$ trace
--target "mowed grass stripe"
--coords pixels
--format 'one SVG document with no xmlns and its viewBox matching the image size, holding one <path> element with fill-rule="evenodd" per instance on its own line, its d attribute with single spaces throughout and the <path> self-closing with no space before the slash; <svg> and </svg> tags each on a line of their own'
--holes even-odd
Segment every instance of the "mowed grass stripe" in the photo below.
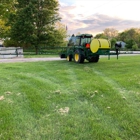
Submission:
<svg viewBox="0 0 140 140">
<path fill-rule="evenodd" d="M 126 100 L 121 96 L 123 95 L 119 96 L 121 95 L 116 95 L 116 93 L 119 94 L 117 93 L 122 91 L 121 90 L 122 86 L 120 86 L 115 82 L 112 80 L 109 79 L 110 78 L 104 77 L 106 78 L 107 78 L 107 79 L 102 80 L 106 82 L 104 83 L 106 86 L 106 87 L 110 87 L 108 88 L 111 89 L 111 87 L 114 92 L 113 97 L 112 95 L 111 97 L 113 98 L 111 98 L 113 102 L 114 105 L 115 103 L 116 108 L 119 107 L 120 109 L 121 110 L 116 110 L 115 108 L 114 112 L 115 110 L 117 114 L 118 111 L 118 115 L 113 114 L 115 115 L 117 119 L 116 120 L 117 120 L 121 119 L 118 117 L 121 116 L 122 121 L 128 118 L 132 120 L 133 123 L 133 117 L 131 117 L 136 115 L 133 115 L 134 111 L 132 114 L 131 109 L 132 110 L 134 109 L 130 107 L 128 107 L 129 110 L 130 108 L 130 112 L 126 113 L 125 110 L 126 105 L 127 107 L 127 102 L 126 102 L 122 100 Z M 120 131 L 127 129 L 129 129 L 129 124 L 128 126 L 127 122 L 123 121 L 126 123 L 124 123 L 126 126 L 124 129 L 123 126 L 120 125 L 118 128 Z M 102 78 L 104 75 L 100 73 L 100 76 L 98 72 L 98 75 L 96 71 L 97 76 Z M 91 67 L 86 67 L 86 71 L 87 69 L 89 72 L 90 68 Z M 137 128 L 137 121 L 134 126 L 134 127 L 136 126 Z M 111 105 L 109 100 L 108 99 L 108 104 L 110 104 Z M 102 82 L 100 82 L 101 87 L 102 86 Z M 115 121 L 115 119 L 111 121 L 112 122 L 114 122 Z M 114 91 L 114 88 L 115 87 L 115 89 L 117 89 L 117 92 L 116 90 Z M 111 85 L 108 86 L 108 84 L 110 84 L 111 82 Z M 136 116 L 138 117 L 138 113 L 139 114 L 138 112 Z M 111 116 L 109 117 L 108 115 L 108 118 L 111 118 Z M 117 84 L 116 88 L 114 85 L 115 84 L 116 86 Z M 107 86 L 105 83 L 106 83 L 107 81 Z M 109 122 L 106 124 L 110 124 Z M 105 118 L 105 114 L 104 117 L 102 118 Z M 94 68 L 93 72 L 95 70 Z M 94 74 L 93 74 L 94 76 L 96 75 Z M 123 102 L 124 102 L 123 105 L 122 102 Z M 139 135 L 139 133 L 136 134 Z M 87 76 L 86 78 L 88 79 Z M 113 101 L 116 100 L 115 102 Z M 100 104 L 99 101 L 98 103 Z M 132 129 L 131 131 L 133 132 Z M 102 81 L 101 79 L 100 81 Z M 114 84 L 112 83 L 114 82 Z M 121 107 L 121 103 L 122 105 Z M 134 119 L 136 119 L 135 117 Z"/>
<path fill-rule="evenodd" d="M 122 102 L 123 99 L 122 99 L 122 97 L 119 97 L 118 101 L 120 103 L 116 104 L 116 108 L 118 104 L 120 104 Z M 90 69 L 89 67 L 84 67 L 84 69 L 85 69 L 89 71 Z M 107 124 L 110 122 L 115 122 L 115 120 L 112 121 L 112 120 L 110 121 L 110 119 Z M 124 113 L 121 107 L 120 108 L 122 111 L 121 113 Z M 122 127 L 123 130 L 123 126 L 120 125 L 120 128 Z M 108 82 L 106 86 L 108 87 Z M 115 99 L 113 94 L 113 99 Z M 93 72 L 94 76 L 96 75 Z M 109 119 L 112 118 L 109 116 Z M 86 76 L 87 79 L 89 78 Z M 102 85 L 102 82 L 100 83 Z M 116 102 L 113 102 L 113 103 L 116 103 Z M 115 86 L 113 85 L 113 87 Z M 125 104 L 123 104 L 125 106 Z M 107 118 L 105 120 L 107 120 Z M 113 127 L 111 129 L 113 129 Z M 105 116 L 105 113 L 104 116 Z M 129 126 L 126 126 L 129 127 Z M 99 75 L 98 76 L 99 77 Z M 94 83 L 94 81 L 93 82 Z M 117 111 L 116 112 L 117 113 Z M 116 120 L 118 120 L 116 119 Z M 116 124 L 115 124 L 117 126 Z M 102 76 L 101 76 L 102 77 Z M 102 81 L 102 80 L 101 80 Z M 104 83 L 105 84 L 105 83 Z M 93 85 L 94 86 L 94 85 Z M 115 93 L 116 94 L 116 93 Z"/>
<path fill-rule="evenodd" d="M 1 119 L 0 132 L 1 132 L 0 139 L 50 139 L 48 140 L 56 139 L 92 139 L 104 139 L 108 140 L 117 139 L 139 139 L 140 128 L 138 124 L 140 123 L 139 114 L 140 113 L 135 111 L 140 108 L 138 106 L 139 96 L 137 96 L 137 103 L 131 106 L 131 99 L 134 103 L 134 96 L 124 99 L 121 92 L 121 87 L 127 91 L 132 88 L 134 92 L 138 93 L 137 88 L 139 81 L 131 80 L 134 84 L 132 87 L 128 80 L 129 89 L 124 83 L 125 77 L 119 78 L 122 72 L 129 71 L 126 67 L 128 67 L 135 72 L 135 75 L 139 75 L 138 68 L 138 63 L 137 59 L 132 57 L 132 61 L 136 59 L 136 62 L 130 65 L 128 62 L 129 58 L 122 58 L 118 61 L 114 59 L 109 60 L 103 59 L 97 64 L 88 63 L 82 64 L 76 64 L 72 62 L 63 61 L 26 63 L 11 64 L 1 65 L 0 70 L 4 70 L 4 75 L 0 73 L 0 77 L 3 81 L 0 91 L 0 96 L 4 95 L 5 99 L 0 101 L 0 105 L 3 109 L 3 112 L 0 112 Z M 119 65 L 120 62 L 125 64 L 125 68 Z M 63 112 L 66 107 L 69 108 L 68 112 Z M 6 94 L 5 91 L 9 91 L 13 94 Z M 130 71 L 127 75 L 131 75 Z M 115 87 L 112 86 L 117 83 Z M 115 70 L 115 76 L 114 75 L 114 69 Z M 7 83 L 7 87 L 4 87 Z M 135 69 L 132 67 L 135 66 Z M 115 69 L 118 68 L 118 71 Z"/>
<path fill-rule="evenodd" d="M 19 130 L 22 128 L 22 132 L 15 132 L 16 135 L 15 136 L 13 132 L 13 137 L 18 139 L 18 136 L 22 137 L 21 133 L 26 134 L 26 136 L 23 136 L 23 139 L 27 137 L 28 139 L 29 137 L 34 135 L 37 136 L 39 131 L 38 129 L 41 129 L 41 127 L 37 128 L 35 127 L 39 125 L 37 122 L 37 118 L 41 117 L 42 116 L 39 111 L 43 110 L 44 111 L 42 107 L 45 105 L 44 109 L 48 112 L 48 116 L 54 112 L 54 104 L 56 104 L 53 100 L 53 96 L 57 96 L 54 94 L 58 94 L 58 96 L 60 96 L 59 94 L 61 91 L 60 89 L 60 92 L 56 89 L 58 88 L 59 89 L 61 88 L 62 82 L 60 84 L 60 80 L 61 82 L 63 78 L 62 79 L 58 78 L 59 79 L 58 81 L 56 77 L 54 78 L 51 77 L 55 74 L 54 73 L 50 74 L 48 70 L 49 75 L 50 76 L 45 79 L 41 77 L 40 79 L 40 75 L 29 73 L 24 74 L 20 72 L 18 75 L 18 73 L 11 75 L 16 78 L 17 82 L 15 83 L 14 84 L 15 87 L 20 87 L 18 88 L 23 90 L 21 90 L 21 94 L 20 97 L 22 94 L 27 98 L 23 98 L 23 101 L 19 102 L 17 99 L 17 105 L 14 109 L 16 111 L 12 111 L 13 117 L 12 121 L 17 123 L 15 123 L 15 129 L 16 127 L 18 131 Z M 43 93 L 42 90 L 46 90 L 44 91 L 48 90 L 49 87 L 50 85 L 51 87 L 51 91 L 48 91 L 51 93 Z M 50 107 L 50 110 L 46 110 L 47 104 L 49 104 Z M 43 103 L 42 101 L 47 98 L 48 98 L 47 103 L 45 102 Z M 62 91 L 65 93 L 64 91 L 66 90 L 66 85 L 65 87 Z M 51 132 L 50 136 L 52 135 L 52 131 L 54 128 L 52 130 L 48 130 Z M 44 98 L 42 98 L 42 96 L 44 97 L 45 95 L 48 97 Z M 40 118 L 38 121 L 38 122 L 42 122 Z M 59 98 L 60 101 L 58 102 L 62 102 L 61 98 Z M 35 129 L 37 129 L 37 130 L 37 132 L 36 131 L 31 131 Z M 58 87 L 56 88 L 52 88 L 53 86 Z M 48 103 L 48 101 L 53 103 L 51 104 Z M 26 132 L 28 129 L 28 133 L 27 134 Z M 40 85 L 42 89 L 41 91 L 40 87 Z M 18 114 L 19 112 L 19 114 L 23 116 L 20 116 Z M 19 108 L 21 111 L 18 111 Z M 19 126 L 18 129 L 16 126 Z M 42 84 L 43 85 L 45 86 L 42 87 Z M 48 125 L 48 121 L 47 119 L 47 123 Z M 47 124 L 45 127 L 47 128 Z M 40 91 L 39 92 L 39 93 L 36 92 Z M 45 116 L 47 116 L 46 113 Z M 29 125 L 30 127 L 30 128 L 28 127 Z M 17 110 L 16 107 L 18 108 Z M 49 86 L 48 85 L 49 82 Z"/>
<path fill-rule="evenodd" d="M 110 97 L 108 101 L 108 105 L 109 105 L 108 109 L 114 111 L 111 111 L 107 112 L 108 115 L 105 120 L 107 121 L 110 117 L 112 120 L 113 118 L 112 123 L 115 123 L 116 126 L 120 126 L 118 128 L 122 131 L 124 131 L 124 126 L 125 124 L 125 129 L 128 129 L 129 131 L 129 127 L 130 127 L 127 121 L 125 123 L 125 119 L 126 120 L 129 118 L 132 123 L 135 119 L 136 120 L 133 127 L 134 127 L 133 131 L 131 128 L 131 132 L 134 133 L 136 133 L 138 137 L 140 135 L 138 131 L 137 130 L 137 122 L 138 124 L 140 120 L 137 120 L 137 119 L 140 115 L 140 110 L 139 110 L 135 107 L 138 107 L 140 104 L 136 97 L 137 97 L 135 92 L 133 91 L 129 91 L 126 89 L 121 85 L 119 85 L 119 83 L 107 76 L 105 74 L 103 71 L 101 72 L 97 70 L 94 68 L 91 69 L 108 85 L 109 89 L 111 89 L 115 92 L 113 93 L 110 92 Z M 120 123 L 119 123 L 121 118 L 122 122 Z M 105 112 L 103 113 L 105 113 L 104 115 L 107 113 Z M 124 122 L 123 124 L 123 125 L 121 123 Z M 109 123 L 110 122 L 106 123 L 109 124 Z M 135 132 L 134 130 L 135 128 Z M 112 116 L 109 116 L 110 115 Z"/>
</svg>

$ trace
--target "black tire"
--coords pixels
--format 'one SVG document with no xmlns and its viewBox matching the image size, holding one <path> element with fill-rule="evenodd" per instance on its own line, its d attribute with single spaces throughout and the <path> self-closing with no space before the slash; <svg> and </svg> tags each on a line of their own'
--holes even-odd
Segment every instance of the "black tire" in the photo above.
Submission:
<svg viewBox="0 0 140 140">
<path fill-rule="evenodd" d="M 66 58 L 66 55 L 64 54 L 60 54 L 60 58 Z"/>
<path fill-rule="evenodd" d="M 77 63 L 83 63 L 84 61 L 84 56 L 82 52 L 82 50 L 78 49 L 77 49 L 74 54 L 74 61 Z"/>
<path fill-rule="evenodd" d="M 100 55 L 96 56 L 95 61 L 96 64 L 99 60 L 99 56 Z"/>
<path fill-rule="evenodd" d="M 66 61 L 70 61 L 68 62 L 72 61 L 72 55 L 68 55 L 66 59 L 68 60 Z"/>
<path fill-rule="evenodd" d="M 99 60 L 99 55 L 92 57 L 89 59 L 89 62 L 97 63 Z"/>
</svg>

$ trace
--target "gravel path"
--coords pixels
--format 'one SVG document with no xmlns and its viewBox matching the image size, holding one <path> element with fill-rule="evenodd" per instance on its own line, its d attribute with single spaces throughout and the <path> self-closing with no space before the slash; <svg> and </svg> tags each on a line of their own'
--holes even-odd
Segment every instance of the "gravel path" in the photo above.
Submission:
<svg viewBox="0 0 140 140">
<path fill-rule="evenodd" d="M 64 60 L 66 59 L 62 59 L 58 57 L 53 57 L 51 58 L 18 58 L 4 59 L 0 59 L 0 63 L 9 63 L 22 62 L 30 62 L 43 61 L 51 61 L 60 60 Z"/>
<path fill-rule="evenodd" d="M 52 61 L 61 60 L 65 60 L 67 59 L 62 59 L 58 57 L 51 57 L 49 58 L 14 58 L 4 59 L 0 59 L 0 63 L 8 63 L 23 62 L 30 62 L 45 61 Z M 119 57 L 124 56 L 129 56 L 140 55 L 140 54 L 122 54 L 120 55 L 119 56 Z M 101 56 L 99 57 L 107 57 L 109 56 L 103 56 L 105 55 Z M 111 56 L 110 57 L 116 57 L 116 55 L 114 56 L 115 55 Z"/>
</svg>

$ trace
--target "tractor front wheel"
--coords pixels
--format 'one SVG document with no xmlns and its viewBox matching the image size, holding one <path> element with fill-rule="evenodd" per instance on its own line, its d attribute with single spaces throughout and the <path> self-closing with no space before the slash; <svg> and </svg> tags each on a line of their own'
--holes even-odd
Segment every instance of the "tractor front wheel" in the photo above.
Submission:
<svg viewBox="0 0 140 140">
<path fill-rule="evenodd" d="M 75 51 L 74 56 L 74 61 L 77 63 L 83 63 L 84 61 L 84 54 L 83 56 L 81 49 L 80 51 L 79 49 Z"/>
</svg>

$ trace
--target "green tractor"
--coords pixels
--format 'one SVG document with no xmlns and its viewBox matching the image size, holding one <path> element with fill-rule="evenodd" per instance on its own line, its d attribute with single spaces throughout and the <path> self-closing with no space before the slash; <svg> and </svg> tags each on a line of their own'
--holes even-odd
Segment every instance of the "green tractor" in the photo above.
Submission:
<svg viewBox="0 0 140 140">
<path fill-rule="evenodd" d="M 83 63 L 85 59 L 86 60 L 90 62 L 97 63 L 99 60 L 100 55 L 110 55 L 110 51 L 111 45 L 109 41 L 105 39 L 93 39 L 93 36 L 90 34 L 81 34 L 76 36 L 72 35 L 71 37 L 66 48 L 60 53 L 60 58 L 66 58 L 68 62 L 73 60 L 77 63 Z M 116 56 L 116 53 L 115 54 Z"/>
</svg>

